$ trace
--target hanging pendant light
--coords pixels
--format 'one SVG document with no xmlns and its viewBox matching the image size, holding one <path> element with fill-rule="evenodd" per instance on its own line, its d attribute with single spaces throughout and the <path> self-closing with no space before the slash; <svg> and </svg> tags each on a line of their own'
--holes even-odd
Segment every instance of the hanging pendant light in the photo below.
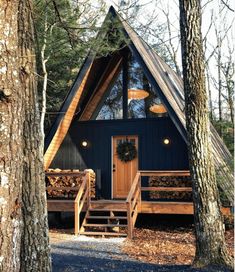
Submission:
<svg viewBox="0 0 235 272">
<path fill-rule="evenodd" d="M 140 100 L 145 98 L 149 96 L 149 93 L 146 91 L 142 89 L 128 89 L 128 100 L 132 100 L 132 99 L 136 100 Z"/>
<path fill-rule="evenodd" d="M 158 97 L 154 99 L 153 102 L 152 106 L 150 106 L 149 110 L 154 113 L 161 114 L 167 113 L 167 111 L 165 107 L 162 103 L 160 99 Z"/>
</svg>

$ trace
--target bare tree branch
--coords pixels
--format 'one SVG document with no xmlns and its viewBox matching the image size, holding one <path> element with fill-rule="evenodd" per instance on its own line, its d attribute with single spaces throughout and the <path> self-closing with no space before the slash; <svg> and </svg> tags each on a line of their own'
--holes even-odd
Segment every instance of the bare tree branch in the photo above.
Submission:
<svg viewBox="0 0 235 272">
<path fill-rule="evenodd" d="M 230 11 L 235 12 L 235 10 L 230 7 L 227 2 L 226 0 L 226 2 L 223 0 L 220 1 L 230 10 Z"/>
</svg>

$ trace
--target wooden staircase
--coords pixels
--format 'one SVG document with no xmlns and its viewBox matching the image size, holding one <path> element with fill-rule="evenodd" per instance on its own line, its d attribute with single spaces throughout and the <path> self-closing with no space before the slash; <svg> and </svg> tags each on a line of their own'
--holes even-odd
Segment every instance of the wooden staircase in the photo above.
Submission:
<svg viewBox="0 0 235 272">
<path fill-rule="evenodd" d="M 120 202 L 121 201 L 92 201 L 87 211 L 80 229 L 79 234 L 81 235 L 100 236 L 104 237 L 108 236 L 127 237 L 127 230 L 128 226 L 127 221 L 127 211 L 126 206 L 124 201 Z"/>
<path fill-rule="evenodd" d="M 138 214 L 139 207 L 141 203 L 141 188 L 140 184 L 141 180 L 140 172 L 137 172 L 128 195 L 125 200 L 103 200 L 91 201 L 87 192 L 87 189 L 89 192 L 89 178 L 87 178 L 87 186 L 84 185 L 85 192 L 83 193 L 78 192 L 75 205 L 75 229 L 75 234 L 91 235 L 100 236 L 120 236 L 124 237 L 127 236 L 131 239 L 133 235 L 133 231 Z M 82 223 L 81 228 L 79 228 L 79 217 L 76 215 L 76 211 L 81 211 L 82 207 L 79 203 L 85 203 L 84 195 L 86 196 L 87 210 L 84 219 Z M 77 219 L 78 223 L 76 223 Z"/>
<path fill-rule="evenodd" d="M 90 173 L 88 172 L 70 173 L 66 172 L 62 175 L 68 175 L 75 177 L 82 176 L 83 181 L 79 188 L 76 188 L 77 192 L 76 198 L 68 200 L 48 199 L 47 204 L 48 211 L 73 211 L 75 218 L 75 235 L 84 234 L 82 235 L 103 236 L 119 236 L 132 238 L 133 234 L 133 230 L 141 205 L 140 173 L 138 171 L 137 173 L 127 197 L 125 200 L 92 200 L 90 188 L 91 180 Z M 49 190 L 53 190 L 55 191 L 64 189 L 69 190 L 76 189 L 73 187 L 66 188 L 58 186 L 46 188 Z M 47 173 L 48 176 L 62 176 L 61 173 Z M 80 222 L 81 214 L 85 210 L 85 216 L 82 222 Z"/>
</svg>

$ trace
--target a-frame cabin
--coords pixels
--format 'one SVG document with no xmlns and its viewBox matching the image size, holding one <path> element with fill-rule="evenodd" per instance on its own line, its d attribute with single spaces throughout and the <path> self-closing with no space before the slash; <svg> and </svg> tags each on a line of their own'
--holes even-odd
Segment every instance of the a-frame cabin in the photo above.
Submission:
<svg viewBox="0 0 235 272">
<path fill-rule="evenodd" d="M 185 124 L 184 105 L 184 96 L 182 80 L 138 35 L 111 7 L 105 20 L 109 26 L 106 36 L 112 31 L 120 32 L 123 39 L 119 49 L 103 57 L 97 57 L 95 53 L 91 53 L 86 59 L 46 139 L 44 161 L 48 179 L 61 176 L 69 176 L 75 179 L 82 175 L 82 183 L 77 187 L 61 187 L 48 183 L 48 191 L 59 190 L 77 190 L 76 199 L 48 199 L 48 211 L 75 211 L 75 232 L 93 235 L 95 230 L 98 235 L 105 233 L 109 235 L 124 235 L 122 231 L 114 231 L 114 227 L 121 229 L 128 225 L 128 236 L 132 237 L 132 232 L 138 213 L 189 214 L 193 214 L 192 191 L 187 150 L 187 136 Z M 231 160 L 231 155 L 213 127 L 211 125 L 211 134 L 215 163 L 217 168 L 225 178 L 219 185 L 230 202 L 233 198 L 233 176 L 227 169 L 227 161 Z M 84 169 L 92 169 L 96 172 L 95 191 L 91 199 L 91 175 Z M 79 222 L 81 210 L 86 212 L 81 229 Z M 47 169 L 71 169 L 71 172 L 51 172 Z M 72 171 L 72 169 L 80 169 L 79 173 Z M 228 213 L 229 209 L 223 208 L 223 212 Z"/>
</svg>

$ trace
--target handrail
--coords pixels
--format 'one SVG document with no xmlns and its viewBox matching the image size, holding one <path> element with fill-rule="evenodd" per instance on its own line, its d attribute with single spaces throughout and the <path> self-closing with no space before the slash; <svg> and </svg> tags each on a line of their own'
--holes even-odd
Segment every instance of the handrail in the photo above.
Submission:
<svg viewBox="0 0 235 272">
<path fill-rule="evenodd" d="M 132 239 L 133 233 L 133 229 L 137 218 L 138 212 L 138 208 L 140 204 L 141 206 L 141 187 L 140 172 L 137 172 L 135 177 L 128 195 L 126 200 L 127 210 L 127 214 L 128 232 L 128 236 L 131 240 Z"/>
<path fill-rule="evenodd" d="M 126 202 L 130 202 L 132 198 L 134 192 L 138 183 L 140 175 L 140 171 L 139 173 L 138 171 L 135 177 L 130 190 L 127 197 Z"/>
<path fill-rule="evenodd" d="M 75 235 L 78 235 L 80 231 L 80 214 L 82 210 L 85 203 L 87 203 L 87 207 L 91 206 L 90 205 L 90 174 L 91 173 L 87 172 L 81 185 L 74 202 L 75 212 Z"/>
<path fill-rule="evenodd" d="M 82 184 L 79 189 L 79 190 L 75 199 L 75 202 L 79 202 L 83 194 L 87 184 L 86 178 L 85 178 L 82 183 Z"/>
<path fill-rule="evenodd" d="M 190 176 L 190 171 L 188 170 L 139 170 L 140 175 L 143 176 Z"/>
<path fill-rule="evenodd" d="M 158 191 L 162 192 L 160 191 L 173 192 L 192 192 L 192 187 L 141 187 L 141 191 Z"/>
</svg>

